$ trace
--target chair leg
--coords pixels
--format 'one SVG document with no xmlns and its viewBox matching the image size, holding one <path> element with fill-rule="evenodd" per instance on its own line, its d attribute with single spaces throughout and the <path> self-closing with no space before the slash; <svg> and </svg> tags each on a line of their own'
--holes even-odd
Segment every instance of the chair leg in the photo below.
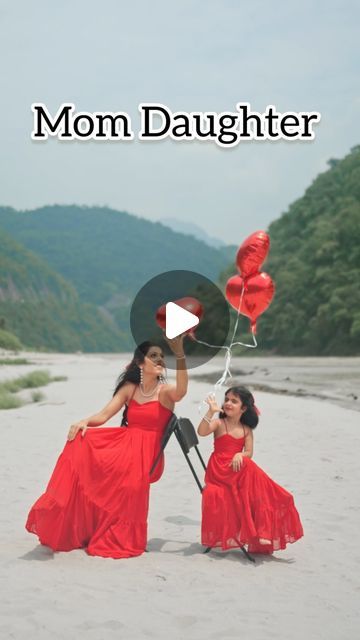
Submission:
<svg viewBox="0 0 360 640">
<path fill-rule="evenodd" d="M 249 553 L 243 545 L 239 545 L 241 550 L 244 554 L 248 560 L 254 563 L 256 562 L 255 560 Z M 203 553 L 205 554 L 209 553 L 212 549 L 212 547 L 207 547 Z"/>
<path fill-rule="evenodd" d="M 198 445 L 194 445 L 195 450 L 205 471 L 206 471 L 206 465 L 197 446 Z"/>
<path fill-rule="evenodd" d="M 244 554 L 248 560 L 254 563 L 256 562 L 255 560 L 249 553 L 245 548 L 244 546 L 239 547 Z"/>
<path fill-rule="evenodd" d="M 201 493 L 203 490 L 203 488 L 198 478 L 194 468 L 188 455 L 188 453 L 185 448 L 181 436 L 181 432 L 178 427 L 175 427 L 174 432 L 177 439 L 186 459 L 193 476 L 197 484 L 200 491 Z"/>
<path fill-rule="evenodd" d="M 255 559 L 251 556 L 244 546 L 244 545 L 241 544 L 239 540 L 235 538 L 236 542 L 238 543 L 241 550 L 247 558 L 250 561 L 254 563 L 255 563 Z"/>
</svg>

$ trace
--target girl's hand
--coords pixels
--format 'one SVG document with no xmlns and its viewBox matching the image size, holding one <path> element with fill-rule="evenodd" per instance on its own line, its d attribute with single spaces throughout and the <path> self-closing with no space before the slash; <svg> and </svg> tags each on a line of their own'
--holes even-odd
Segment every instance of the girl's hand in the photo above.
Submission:
<svg viewBox="0 0 360 640">
<path fill-rule="evenodd" d="M 211 411 L 214 413 L 220 412 L 222 410 L 221 409 L 218 405 L 215 396 L 216 395 L 212 393 L 207 396 L 206 401 L 209 406 L 210 411 Z"/>
<path fill-rule="evenodd" d="M 82 436 L 84 436 L 86 431 L 88 427 L 86 420 L 82 420 L 78 422 L 71 425 L 70 429 L 68 433 L 67 439 L 70 441 L 74 440 L 74 439 L 79 431 L 82 431 Z"/>
<path fill-rule="evenodd" d="M 232 466 L 233 471 L 239 471 L 243 463 L 243 457 L 241 453 L 239 452 L 235 454 L 232 460 L 229 464 L 229 466 Z"/>
</svg>

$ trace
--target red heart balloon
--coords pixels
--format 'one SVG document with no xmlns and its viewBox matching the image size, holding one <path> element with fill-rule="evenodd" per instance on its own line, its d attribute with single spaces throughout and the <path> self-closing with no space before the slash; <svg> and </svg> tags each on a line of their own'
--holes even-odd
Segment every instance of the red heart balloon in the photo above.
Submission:
<svg viewBox="0 0 360 640">
<path fill-rule="evenodd" d="M 197 316 L 200 322 L 203 315 L 203 307 L 199 301 L 195 298 L 188 296 L 177 300 L 171 301 L 184 309 Z M 160 306 L 156 313 L 156 321 L 158 325 L 165 331 L 166 325 L 166 303 L 165 305 Z M 194 327 L 186 332 L 184 332 L 194 337 Z"/>
<path fill-rule="evenodd" d="M 245 279 L 238 275 L 232 277 L 227 281 L 225 294 L 228 301 L 235 310 L 249 318 L 251 323 L 251 330 L 256 334 L 256 319 L 267 309 L 271 302 L 275 291 L 275 286 L 272 280 L 268 274 L 264 272 L 259 272 Z"/>
<path fill-rule="evenodd" d="M 238 269 L 243 277 L 245 278 L 257 272 L 263 263 L 268 253 L 270 246 L 270 237 L 265 231 L 257 231 L 250 235 L 239 247 L 236 258 L 236 262 Z"/>
</svg>

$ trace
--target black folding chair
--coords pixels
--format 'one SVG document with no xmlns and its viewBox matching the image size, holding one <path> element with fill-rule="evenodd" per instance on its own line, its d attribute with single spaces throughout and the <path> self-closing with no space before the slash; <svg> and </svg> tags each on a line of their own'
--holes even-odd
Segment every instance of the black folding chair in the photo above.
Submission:
<svg viewBox="0 0 360 640">
<path fill-rule="evenodd" d="M 199 443 L 195 429 L 191 421 L 187 418 L 179 418 L 173 413 L 165 429 L 161 444 L 160 450 L 150 470 L 150 476 L 154 471 L 171 436 L 174 433 L 184 454 L 191 471 L 201 493 L 203 491 L 203 487 L 198 477 L 189 457 L 190 448 L 194 448 L 205 471 L 206 469 L 206 465 L 198 448 Z M 255 563 L 255 559 L 250 555 L 243 545 L 242 545 L 237 541 L 240 548 L 248 560 Z M 207 547 L 204 553 L 207 553 L 211 551 L 212 547 Z"/>
<path fill-rule="evenodd" d="M 161 448 L 154 462 L 150 471 L 150 475 L 153 473 L 172 434 L 174 433 L 178 441 L 201 493 L 203 488 L 190 459 L 188 453 L 193 446 L 205 471 L 206 469 L 206 465 L 198 448 L 198 439 L 194 427 L 189 419 L 185 418 L 179 418 L 174 414 L 173 414 L 166 427 L 161 444 Z"/>
</svg>

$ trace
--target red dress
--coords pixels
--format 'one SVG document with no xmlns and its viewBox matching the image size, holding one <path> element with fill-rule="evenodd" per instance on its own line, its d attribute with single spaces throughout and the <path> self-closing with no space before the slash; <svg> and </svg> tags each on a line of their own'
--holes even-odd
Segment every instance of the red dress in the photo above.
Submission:
<svg viewBox="0 0 360 640">
<path fill-rule="evenodd" d="M 67 442 L 58 460 L 45 492 L 35 503 L 30 511 L 26 524 L 27 530 L 38 535 L 40 542 L 56 551 L 67 551 L 78 548 L 86 548 L 88 554 L 105 557 L 122 558 L 140 555 L 145 551 L 147 540 L 147 520 L 150 482 L 155 482 L 161 477 L 164 465 L 163 457 L 150 479 L 149 473 L 153 462 L 159 450 L 162 434 L 172 413 L 157 400 L 140 404 L 133 398 L 128 405 L 128 427 L 107 427 L 89 428 L 83 438 L 79 432 L 74 440 Z"/>
<path fill-rule="evenodd" d="M 303 536 L 302 525 L 291 494 L 271 479 L 252 459 L 244 457 L 240 471 L 234 471 L 229 464 L 236 453 L 243 450 L 245 437 L 235 438 L 227 433 L 214 439 L 214 450 L 209 460 L 205 477 L 206 484 L 202 496 L 202 544 L 208 547 L 219 547 L 226 549 L 247 545 L 250 552 L 257 553 L 271 553 L 275 550 L 284 549 L 288 543 L 292 543 Z M 259 538 L 270 541 L 266 545 L 259 542 Z"/>
</svg>

